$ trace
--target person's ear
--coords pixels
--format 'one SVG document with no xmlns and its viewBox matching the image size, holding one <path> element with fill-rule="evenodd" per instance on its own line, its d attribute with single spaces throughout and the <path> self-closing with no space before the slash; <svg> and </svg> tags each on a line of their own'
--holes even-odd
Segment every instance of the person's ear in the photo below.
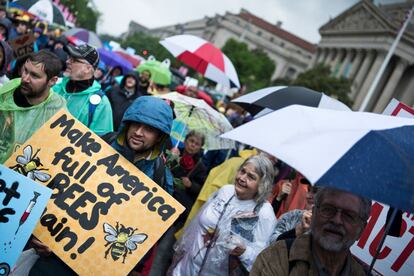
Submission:
<svg viewBox="0 0 414 276">
<path fill-rule="evenodd" d="M 52 77 L 48 82 L 48 86 L 51 87 L 55 85 L 58 80 L 58 77 L 56 76 Z"/>
</svg>

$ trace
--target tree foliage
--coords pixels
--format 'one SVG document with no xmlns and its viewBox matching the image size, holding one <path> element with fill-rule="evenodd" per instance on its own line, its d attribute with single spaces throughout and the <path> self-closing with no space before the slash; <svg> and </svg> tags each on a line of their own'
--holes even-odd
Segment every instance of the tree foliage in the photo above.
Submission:
<svg viewBox="0 0 414 276">
<path fill-rule="evenodd" d="M 276 67 L 274 62 L 268 57 L 266 53 L 259 49 L 249 50 L 247 44 L 242 42 L 239 42 L 233 39 L 229 39 L 223 47 L 222 50 L 229 58 L 232 62 L 238 74 L 239 79 L 242 85 L 246 85 L 248 91 L 253 91 L 268 86 L 271 81 L 271 77 Z"/>
<path fill-rule="evenodd" d="M 99 11 L 95 10 L 92 6 L 88 5 L 90 1 L 86 0 L 61 0 L 60 2 L 67 7 L 68 7 L 71 12 L 77 17 L 76 26 L 90 30 L 96 32 L 97 23 L 101 14 Z"/>
<path fill-rule="evenodd" d="M 322 92 L 339 100 L 349 106 L 352 106 L 352 101 L 347 94 L 351 91 L 351 83 L 348 79 L 344 78 L 337 78 L 331 75 L 330 67 L 322 64 L 315 65 L 315 67 L 300 74 L 298 76 L 295 80 L 291 81 L 287 79 L 278 79 L 274 80 L 272 84 L 276 86 L 279 85 L 292 85 L 303 86 L 316 91 Z"/>
<path fill-rule="evenodd" d="M 160 38 L 142 33 L 136 33 L 126 38 L 126 39 L 121 42 L 121 46 L 125 48 L 130 47 L 135 49 L 137 54 L 146 57 L 153 55 L 157 60 L 161 61 L 168 58 L 173 62 L 174 58 L 159 42 Z"/>
</svg>

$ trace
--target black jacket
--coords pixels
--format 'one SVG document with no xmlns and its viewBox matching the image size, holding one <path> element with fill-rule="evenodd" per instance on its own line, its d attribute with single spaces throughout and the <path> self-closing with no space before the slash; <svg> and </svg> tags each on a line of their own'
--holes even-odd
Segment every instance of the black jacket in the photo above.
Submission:
<svg viewBox="0 0 414 276">
<path fill-rule="evenodd" d="M 125 112 L 135 99 L 142 95 L 138 89 L 138 74 L 135 72 L 130 72 L 125 75 L 119 85 L 115 84 L 106 94 L 110 101 L 113 113 L 113 119 L 114 131 L 118 130 L 124 114 Z M 125 88 L 125 79 L 130 76 L 134 77 L 136 81 L 135 93 L 129 96 Z"/>
</svg>

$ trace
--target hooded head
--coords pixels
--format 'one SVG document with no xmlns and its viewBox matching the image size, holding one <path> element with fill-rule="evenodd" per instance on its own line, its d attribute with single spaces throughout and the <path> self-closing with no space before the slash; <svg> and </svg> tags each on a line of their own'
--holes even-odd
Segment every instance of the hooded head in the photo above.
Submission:
<svg viewBox="0 0 414 276">
<path fill-rule="evenodd" d="M 3 41 L 0 41 L 1 54 L 2 58 L 0 60 L 0 76 L 2 76 L 6 74 L 7 68 L 9 64 L 12 60 L 13 56 L 13 51 L 12 49 L 7 42 Z"/>
<path fill-rule="evenodd" d="M 12 22 L 7 18 L 1 18 L 0 20 L 0 24 L 1 30 L 0 32 L 3 36 L 5 40 L 8 40 L 8 38 L 10 31 L 12 27 Z"/>
<path fill-rule="evenodd" d="M 135 91 L 138 91 L 139 83 L 139 73 L 135 71 L 131 71 L 124 75 L 120 84 L 121 89 L 122 88 L 124 88 L 126 83 L 127 78 L 131 77 L 135 79 Z"/>
<path fill-rule="evenodd" d="M 152 159 L 156 158 L 160 154 L 164 147 L 166 141 L 169 137 L 173 119 L 173 113 L 171 108 L 163 99 L 150 96 L 141 96 L 133 102 L 124 114 L 121 124 L 116 142 L 112 145 L 119 151 L 122 151 L 122 148 L 128 148 L 126 137 L 127 132 L 130 124 L 133 122 L 147 125 L 159 130 L 161 132 L 162 136 L 159 143 L 149 150 L 152 153 L 144 154 L 145 158 Z"/>
</svg>

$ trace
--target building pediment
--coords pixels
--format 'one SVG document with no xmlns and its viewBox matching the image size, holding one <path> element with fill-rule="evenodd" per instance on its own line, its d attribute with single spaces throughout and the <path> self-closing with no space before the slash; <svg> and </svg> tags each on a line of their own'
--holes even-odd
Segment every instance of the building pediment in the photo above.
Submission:
<svg viewBox="0 0 414 276">
<path fill-rule="evenodd" d="M 344 34 L 348 33 L 359 34 L 357 33 L 365 34 L 368 32 L 373 32 L 378 33 L 385 32 L 392 32 L 394 29 L 391 23 L 389 22 L 378 8 L 368 1 L 361 1 L 321 27 L 319 31 L 321 35 L 328 34 Z"/>
</svg>

